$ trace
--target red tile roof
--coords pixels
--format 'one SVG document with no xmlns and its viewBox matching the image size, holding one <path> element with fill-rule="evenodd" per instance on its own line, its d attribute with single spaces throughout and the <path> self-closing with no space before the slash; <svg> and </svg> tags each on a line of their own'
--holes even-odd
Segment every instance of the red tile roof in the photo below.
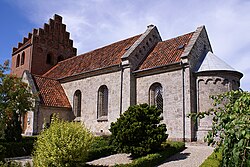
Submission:
<svg viewBox="0 0 250 167">
<path fill-rule="evenodd" d="M 60 107 L 71 108 L 71 106 L 65 93 L 62 87 L 59 82 L 55 80 L 33 75 L 33 78 L 37 87 L 39 94 L 40 99 L 41 97 L 41 103 L 46 106 L 55 107 Z"/>
<path fill-rule="evenodd" d="M 126 52 L 126 48 L 127 48 L 134 44 L 134 42 L 141 36 L 139 35 L 133 37 L 114 43 L 109 45 L 92 51 L 66 60 L 58 63 L 58 64 L 42 76 L 46 77 L 56 79 L 62 78 L 85 72 L 90 71 L 97 69 L 111 66 L 120 64 L 122 55 Z"/>
<path fill-rule="evenodd" d="M 139 70 L 141 70 L 156 67 L 182 61 L 180 57 L 192 36 L 194 32 L 192 32 L 181 36 L 157 43 L 157 44 L 155 47 L 147 57 L 144 62 L 143 62 L 139 68 Z"/>
</svg>

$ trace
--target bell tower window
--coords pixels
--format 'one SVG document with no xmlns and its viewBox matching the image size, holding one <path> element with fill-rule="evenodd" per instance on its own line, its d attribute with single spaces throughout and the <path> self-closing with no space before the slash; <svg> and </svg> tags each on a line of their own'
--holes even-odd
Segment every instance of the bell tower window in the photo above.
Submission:
<svg viewBox="0 0 250 167">
<path fill-rule="evenodd" d="M 16 67 L 19 67 L 20 65 L 20 54 L 18 54 L 16 61 Z"/>
<path fill-rule="evenodd" d="M 23 65 L 25 61 L 25 52 L 22 52 L 21 59 L 21 65 Z"/>
<path fill-rule="evenodd" d="M 52 56 L 49 52 L 49 54 L 47 54 L 46 64 L 50 64 L 51 66 L 52 62 Z"/>
</svg>

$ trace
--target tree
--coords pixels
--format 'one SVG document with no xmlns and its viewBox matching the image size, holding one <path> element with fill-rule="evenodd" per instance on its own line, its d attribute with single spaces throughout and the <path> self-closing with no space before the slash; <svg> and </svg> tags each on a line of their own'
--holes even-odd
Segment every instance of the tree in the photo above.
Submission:
<svg viewBox="0 0 250 167">
<path fill-rule="evenodd" d="M 54 116 L 52 119 L 52 122 L 49 128 L 42 131 L 40 135 L 39 135 L 35 144 L 34 150 L 33 159 L 34 166 L 49 166 L 62 167 L 66 166 L 70 167 L 81 166 L 86 160 L 93 140 L 93 136 L 81 123 L 77 122 L 68 122 L 61 120 Z"/>
<path fill-rule="evenodd" d="M 163 141 L 167 140 L 167 136 L 166 132 L 167 130 L 165 124 L 160 124 L 160 122 L 163 118 L 161 115 L 162 111 L 157 109 L 155 106 L 150 106 L 146 104 L 142 104 L 129 107 L 127 111 L 126 111 L 119 117 L 115 123 L 111 123 L 111 129 L 110 127 L 111 137 L 111 143 L 116 147 L 116 151 L 127 153 L 131 153 L 133 157 L 141 156 L 159 149 Z"/>
<path fill-rule="evenodd" d="M 217 145 L 222 151 L 223 157 L 222 162 L 223 166 L 250 166 L 250 92 L 245 92 L 241 90 L 238 90 L 229 92 L 216 96 L 211 97 L 214 101 L 214 105 L 215 107 L 210 110 L 206 112 L 200 113 L 197 116 L 202 118 L 206 115 L 214 114 L 212 129 L 208 134 L 205 139 L 209 145 Z"/>
<path fill-rule="evenodd" d="M 17 141 L 21 139 L 21 125 L 20 118 L 23 114 L 32 109 L 33 99 L 33 97 L 27 84 L 21 81 L 21 79 L 16 77 L 16 76 L 8 74 L 5 73 L 9 69 L 7 61 L 4 65 L 0 65 L 0 112 L 2 129 L 4 129 L 4 137 L 8 140 L 13 141 Z"/>
</svg>

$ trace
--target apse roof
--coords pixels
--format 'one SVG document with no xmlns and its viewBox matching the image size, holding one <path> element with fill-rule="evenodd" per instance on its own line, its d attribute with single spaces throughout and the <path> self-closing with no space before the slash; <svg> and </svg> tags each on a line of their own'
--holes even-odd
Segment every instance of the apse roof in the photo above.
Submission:
<svg viewBox="0 0 250 167">
<path fill-rule="evenodd" d="M 206 55 L 200 66 L 197 71 L 197 72 L 210 71 L 237 71 L 232 67 L 216 56 L 216 55 L 209 51 Z"/>
</svg>

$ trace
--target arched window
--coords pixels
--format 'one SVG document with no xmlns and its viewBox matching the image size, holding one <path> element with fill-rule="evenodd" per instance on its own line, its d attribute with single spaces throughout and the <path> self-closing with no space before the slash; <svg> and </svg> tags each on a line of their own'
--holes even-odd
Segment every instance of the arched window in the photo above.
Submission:
<svg viewBox="0 0 250 167">
<path fill-rule="evenodd" d="M 108 89 L 106 85 L 104 85 L 100 87 L 98 91 L 98 100 L 97 113 L 97 117 L 99 118 L 103 117 L 101 118 L 107 119 L 108 113 Z"/>
<path fill-rule="evenodd" d="M 18 54 L 16 61 L 16 67 L 19 67 L 20 65 L 20 54 Z"/>
<path fill-rule="evenodd" d="M 25 60 L 25 52 L 22 52 L 21 59 L 21 65 L 23 65 Z"/>
<path fill-rule="evenodd" d="M 159 109 L 163 111 L 163 94 L 162 87 L 160 83 L 155 83 L 151 85 L 149 92 L 149 103 L 150 105 L 154 105 Z"/>
<path fill-rule="evenodd" d="M 82 91 L 78 90 L 76 92 L 75 90 L 73 102 L 73 107 L 74 115 L 77 117 L 81 117 L 81 92 Z"/>
<path fill-rule="evenodd" d="M 64 59 L 62 55 L 60 55 L 59 57 L 58 55 L 57 62 L 59 62 L 64 60 Z"/>
<path fill-rule="evenodd" d="M 47 54 L 46 63 L 52 65 L 52 56 L 49 52 L 49 54 Z"/>
</svg>

